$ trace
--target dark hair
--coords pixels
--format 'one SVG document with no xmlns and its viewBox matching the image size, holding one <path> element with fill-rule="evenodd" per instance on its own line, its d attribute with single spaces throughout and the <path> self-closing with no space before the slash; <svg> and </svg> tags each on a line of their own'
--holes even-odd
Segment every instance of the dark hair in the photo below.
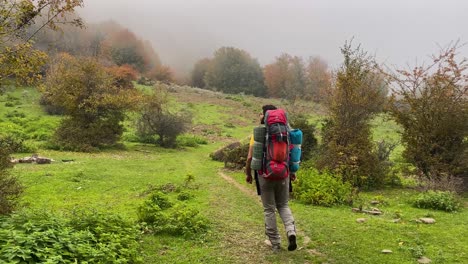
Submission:
<svg viewBox="0 0 468 264">
<path fill-rule="evenodd" d="M 276 106 L 272 105 L 263 105 L 262 108 L 263 112 L 263 116 L 265 116 L 266 112 L 266 111 L 271 110 L 276 110 L 277 108 Z M 262 118 L 260 121 L 261 124 L 264 124 L 264 118 Z"/>
</svg>

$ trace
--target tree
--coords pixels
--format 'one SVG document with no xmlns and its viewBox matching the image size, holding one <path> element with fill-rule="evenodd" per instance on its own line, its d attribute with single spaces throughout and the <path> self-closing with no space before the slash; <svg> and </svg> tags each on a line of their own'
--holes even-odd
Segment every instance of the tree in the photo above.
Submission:
<svg viewBox="0 0 468 264">
<path fill-rule="evenodd" d="M 46 82 L 42 89 L 47 100 L 56 106 L 63 108 L 66 116 L 54 136 L 54 141 L 60 146 L 65 149 L 84 151 L 89 151 L 102 146 L 115 144 L 123 132 L 123 128 L 121 123 L 124 119 L 124 112 L 137 106 L 138 96 L 136 89 L 125 89 L 116 84 L 116 80 L 93 58 L 76 58 L 66 54 L 61 54 L 48 70 Z"/>
<path fill-rule="evenodd" d="M 34 36 L 45 27 L 57 29 L 57 23 L 66 23 L 65 15 L 73 12 L 74 8 L 82 5 L 82 0 L 42 0 L 34 2 L 27 0 L 0 0 L 0 86 L 7 82 L 8 78 L 15 78 L 17 83 L 32 83 L 42 77 L 38 73 L 46 61 L 47 55 L 43 52 L 34 49 L 32 45 Z M 11 153 L 15 151 L 15 144 L 8 138 L 0 138 L 0 214 L 10 213 L 13 210 L 22 191 L 22 186 L 16 178 L 9 175 L 7 170 L 11 165 L 9 157 Z M 35 32 L 28 33 L 28 28 L 40 17 L 46 17 L 42 22 L 36 22 L 40 25 Z M 68 21 L 76 25 L 80 25 L 80 20 Z"/>
<path fill-rule="evenodd" d="M 269 64 L 264 67 L 264 73 L 265 83 L 267 90 L 267 94 L 271 97 L 280 98 L 282 94 L 282 91 L 286 85 L 287 75 L 289 65 L 290 55 L 284 54 L 279 57 L 277 57 L 275 63 Z"/>
<path fill-rule="evenodd" d="M 154 68 L 148 75 L 150 79 L 158 81 L 165 83 L 170 83 L 174 82 L 175 78 L 174 79 L 174 74 L 171 68 L 167 66 L 163 65 L 161 65 L 159 66 Z"/>
<path fill-rule="evenodd" d="M 134 88 L 133 81 L 137 81 L 137 73 L 135 69 L 129 65 L 124 65 L 120 66 L 113 66 L 106 69 L 107 71 L 112 77 L 114 81 L 113 85 L 120 88 L 126 89 L 130 89 Z"/>
<path fill-rule="evenodd" d="M 206 86 L 205 80 L 205 76 L 210 66 L 211 60 L 207 58 L 205 58 L 200 60 L 195 64 L 191 74 L 191 85 L 195 87 L 201 88 L 205 88 Z"/>
<path fill-rule="evenodd" d="M 294 101 L 298 97 L 303 97 L 305 92 L 306 79 L 304 63 L 300 57 L 294 56 L 294 57 L 288 54 L 282 54 L 281 56 L 277 57 L 275 62 L 264 67 L 264 71 L 265 83 L 269 96 L 278 98 L 282 98 Z"/>
<path fill-rule="evenodd" d="M 23 0 L 0 0 L 0 84 L 13 77 L 20 83 L 31 83 L 41 78 L 41 75 L 37 74 L 42 66 L 46 61 L 47 55 L 43 52 L 33 48 L 33 39 L 38 32 L 46 27 L 57 30 L 59 24 L 68 23 L 79 26 L 82 24 L 80 19 L 67 20 L 67 14 L 73 13 L 75 7 L 82 6 L 82 0 L 41 0 L 37 1 Z M 38 23 L 34 32 L 28 32 L 28 30 L 33 23 Z M 45 18 L 40 21 L 39 18 Z"/>
<path fill-rule="evenodd" d="M 257 60 L 253 59 L 246 51 L 230 47 L 222 47 L 215 52 L 214 57 L 204 79 L 206 85 L 212 89 L 216 89 L 226 93 L 236 94 L 237 93 L 241 93 L 252 94 L 258 96 L 265 96 L 265 90 L 262 70 Z"/>
<path fill-rule="evenodd" d="M 322 152 L 317 163 L 320 169 L 327 168 L 341 175 L 344 181 L 350 182 L 353 186 L 369 188 L 381 185 L 386 173 L 383 161 L 379 160 L 371 139 L 370 121 L 373 116 L 380 111 L 383 102 L 379 96 L 380 80 L 376 78 L 373 58 L 369 56 L 358 47 L 354 49 L 347 42 L 341 50 L 344 57 L 344 63 L 338 71 L 336 77 L 336 87 L 332 90 L 332 94 L 327 104 L 330 115 L 323 129 L 323 137 Z"/>
<path fill-rule="evenodd" d="M 402 138 L 405 148 L 403 155 L 407 160 L 414 164 L 425 177 L 436 180 L 452 176 L 468 178 L 468 63 L 467 59 L 458 59 L 456 51 L 459 46 L 455 43 L 442 50 L 439 55 L 432 57 L 432 63 L 428 66 L 417 66 L 411 70 L 400 70 L 390 75 L 397 86 L 391 99 L 390 110 L 397 123 L 403 127 Z"/>
<path fill-rule="evenodd" d="M 147 41 L 140 40 L 132 31 L 126 29 L 115 23 L 109 23 L 100 27 L 106 32 L 106 36 L 102 43 L 104 51 L 114 63 L 120 66 L 126 64 L 130 65 L 136 69 L 141 73 L 146 73 L 161 66 L 158 56 L 151 46 L 151 44 Z"/>
<path fill-rule="evenodd" d="M 305 96 L 317 102 L 323 101 L 326 95 L 326 91 L 330 88 L 331 84 L 331 73 L 328 69 L 328 65 L 325 61 L 318 57 L 310 57 L 306 69 L 306 80 Z"/>
<path fill-rule="evenodd" d="M 168 102 L 167 93 L 164 86 L 160 87 L 157 87 L 154 94 L 146 97 L 142 112 L 137 124 L 137 134 L 142 139 L 151 138 L 157 135 L 158 137 L 156 143 L 163 147 L 176 147 L 176 140 L 177 136 L 186 131 L 191 121 L 191 116 L 189 112 L 181 113 L 175 113 L 168 110 Z"/>
</svg>

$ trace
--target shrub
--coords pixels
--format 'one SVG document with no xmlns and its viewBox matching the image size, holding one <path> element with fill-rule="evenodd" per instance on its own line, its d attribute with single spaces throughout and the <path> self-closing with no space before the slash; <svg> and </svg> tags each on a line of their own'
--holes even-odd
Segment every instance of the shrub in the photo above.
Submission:
<svg viewBox="0 0 468 264">
<path fill-rule="evenodd" d="M 178 137 L 177 137 L 176 141 L 176 145 L 182 147 L 196 147 L 199 145 L 204 145 L 208 144 L 208 141 L 204 138 L 195 135 L 191 135 L 185 134 Z"/>
<path fill-rule="evenodd" d="M 374 63 L 373 58 L 369 56 L 359 48 L 352 49 L 350 44 L 346 44 L 341 50 L 344 57 L 344 63 L 336 75 L 336 87 L 330 91 L 331 94 L 327 103 L 327 107 L 331 115 L 323 127 L 323 143 L 317 165 L 320 169 L 328 169 L 341 176 L 345 181 L 350 182 L 353 186 L 368 189 L 378 187 L 384 183 L 387 168 L 379 159 L 375 150 L 375 146 L 371 140 L 371 132 L 370 121 L 382 108 L 385 97 L 385 89 L 381 78 L 373 67 Z"/>
<path fill-rule="evenodd" d="M 39 103 L 47 114 L 52 115 L 63 115 L 65 112 L 65 108 L 61 106 L 59 106 L 52 104 L 51 100 L 49 99 L 43 94 L 40 99 Z"/>
<path fill-rule="evenodd" d="M 101 147 L 106 146 L 114 145 L 120 137 L 124 128 L 117 120 L 123 119 L 123 117 L 115 116 L 107 119 L 85 123 L 85 121 L 78 117 L 63 119 L 61 125 L 56 131 L 52 139 L 60 149 L 87 152 L 94 151 Z"/>
<path fill-rule="evenodd" d="M 158 191 L 150 195 L 149 199 L 144 202 L 138 209 L 138 220 L 148 232 L 167 234 L 177 236 L 191 236 L 203 234 L 208 228 L 208 221 L 205 217 L 201 215 L 197 209 L 188 207 L 187 205 L 181 203 L 181 201 L 185 201 L 191 199 L 193 195 L 185 191 L 178 194 L 178 202 L 173 203 L 169 201 L 168 195 Z"/>
<path fill-rule="evenodd" d="M 68 117 L 63 120 L 53 139 L 55 143 L 65 149 L 83 151 L 88 151 L 102 146 L 115 144 L 123 132 L 122 123 L 125 111 L 133 109 L 137 106 L 138 94 L 135 89 L 123 89 L 115 84 L 115 80 L 107 73 L 105 69 L 97 60 L 90 58 L 75 58 L 69 55 L 61 55 L 48 70 L 47 81 L 43 87 L 44 95 L 51 104 L 64 108 L 65 113 Z"/>
<path fill-rule="evenodd" d="M 10 154 L 18 150 L 21 146 L 21 142 L 11 137 L 0 137 L 0 215 L 9 214 L 17 207 L 20 195 L 22 194 L 24 188 L 16 177 L 9 175 L 8 170 L 12 165 L 10 161 Z"/>
<path fill-rule="evenodd" d="M 413 202 L 413 206 L 420 208 L 440 210 L 450 212 L 457 211 L 461 209 L 461 205 L 455 193 L 446 191 L 434 191 L 430 190 L 417 196 Z"/>
<path fill-rule="evenodd" d="M 191 123 L 191 114 L 187 112 L 181 113 L 173 113 L 168 110 L 167 101 L 167 93 L 161 90 L 161 92 L 150 96 L 146 98 L 146 102 L 144 106 L 140 117 L 137 122 L 137 135 L 142 139 L 151 138 L 157 135 L 157 143 L 163 147 L 175 147 L 177 136 L 186 131 Z"/>
<path fill-rule="evenodd" d="M 165 83 L 171 83 L 175 80 L 173 71 L 170 67 L 162 65 L 159 66 L 154 68 L 148 75 L 149 78 L 153 80 L 159 81 Z"/>
<path fill-rule="evenodd" d="M 400 70 L 392 77 L 398 86 L 391 100 L 390 110 L 397 123 L 403 127 L 402 136 L 402 143 L 406 146 L 403 155 L 409 162 L 415 165 L 424 176 L 430 179 L 435 179 L 451 175 L 468 180 L 468 101 L 466 81 L 468 77 L 468 61 L 458 56 L 458 42 L 440 51 L 439 55 L 432 56 L 433 61 L 427 66 L 418 66 L 411 70 Z"/>
<path fill-rule="evenodd" d="M 142 263 L 138 250 L 139 246 L 138 241 L 139 232 L 137 226 L 114 215 L 92 212 L 86 213 L 82 212 L 74 214 L 68 219 L 45 212 L 33 211 L 13 214 L 9 217 L 2 219 L 0 226 L 0 262 L 17 263 Z"/>
<path fill-rule="evenodd" d="M 302 130 L 303 136 L 303 143 L 301 147 L 302 152 L 301 157 L 302 160 L 306 160 L 311 159 L 317 147 L 317 140 L 315 136 L 315 126 L 309 123 L 306 117 L 301 115 L 298 116 L 292 119 L 290 123 L 293 128 L 297 128 Z"/>
<path fill-rule="evenodd" d="M 306 204 L 309 204 L 323 206 L 329 206 L 350 203 L 352 202 L 352 188 L 349 182 L 344 182 L 338 177 L 325 172 L 321 173 L 315 169 L 307 169 L 302 171 L 300 176 L 293 182 L 294 194 L 294 198 Z"/>
<path fill-rule="evenodd" d="M 112 76 L 113 80 L 113 85 L 120 88 L 125 89 L 130 89 L 134 88 L 133 81 L 137 81 L 137 72 L 132 66 L 124 64 L 125 65 L 117 66 L 113 66 L 106 69 L 107 72 Z"/>
</svg>

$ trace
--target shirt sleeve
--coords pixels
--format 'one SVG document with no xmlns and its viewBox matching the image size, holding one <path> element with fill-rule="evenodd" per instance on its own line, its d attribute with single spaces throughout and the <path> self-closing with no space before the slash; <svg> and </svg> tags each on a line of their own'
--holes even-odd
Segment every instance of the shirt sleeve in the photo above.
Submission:
<svg viewBox="0 0 468 264">
<path fill-rule="evenodd" d="M 252 133 L 250 140 L 249 146 L 252 147 L 254 144 L 254 137 Z"/>
</svg>

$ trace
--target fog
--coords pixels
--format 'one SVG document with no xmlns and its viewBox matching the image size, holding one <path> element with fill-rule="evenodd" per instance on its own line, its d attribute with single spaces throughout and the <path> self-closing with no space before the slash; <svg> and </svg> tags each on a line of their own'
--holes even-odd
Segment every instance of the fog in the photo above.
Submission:
<svg viewBox="0 0 468 264">
<path fill-rule="evenodd" d="M 428 61 L 428 55 L 437 53 L 440 46 L 445 46 L 452 41 L 459 40 L 463 43 L 468 41 L 468 1 L 460 0 L 220 0 L 84 0 L 85 7 L 78 12 L 87 22 L 94 23 L 111 19 L 132 30 L 142 38 L 150 41 L 158 53 L 163 63 L 172 67 L 180 73 L 188 73 L 197 59 L 211 56 L 216 49 L 223 46 L 231 46 L 246 50 L 263 65 L 273 62 L 274 58 L 284 52 L 306 58 L 310 56 L 320 56 L 333 67 L 337 67 L 342 61 L 340 48 L 346 41 L 354 37 L 354 43 L 359 44 L 381 62 L 399 67 Z M 465 45 L 460 51 L 464 57 L 468 57 L 468 49 Z"/>
</svg>

